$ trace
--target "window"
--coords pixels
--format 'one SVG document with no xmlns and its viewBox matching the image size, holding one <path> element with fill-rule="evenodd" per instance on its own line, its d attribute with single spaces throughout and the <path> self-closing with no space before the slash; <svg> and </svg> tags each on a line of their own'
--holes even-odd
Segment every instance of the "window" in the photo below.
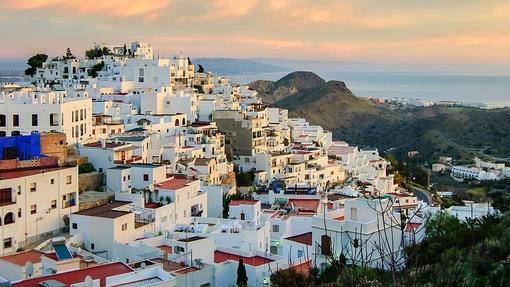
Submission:
<svg viewBox="0 0 510 287">
<path fill-rule="evenodd" d="M 273 225 L 272 230 L 273 228 L 273 232 L 279 232 L 279 225 Z"/>
<path fill-rule="evenodd" d="M 303 250 L 298 250 L 297 253 L 297 258 L 300 258 L 304 256 L 304 254 Z"/>
<path fill-rule="evenodd" d="M 12 246 L 12 238 L 8 238 L 4 239 L 3 243 L 3 247 L 6 248 L 11 248 Z"/>
<path fill-rule="evenodd" d="M 30 192 L 35 192 L 37 188 L 36 187 L 36 183 L 34 182 L 33 181 L 30 185 Z"/>
<path fill-rule="evenodd" d="M 53 179 L 50 179 L 50 184 L 52 184 L 52 186 L 55 182 L 55 179 L 51 178 Z"/>
<path fill-rule="evenodd" d="M 167 221 L 167 216 L 163 216 L 162 218 L 161 216 L 161 222 L 164 223 Z"/>
<path fill-rule="evenodd" d="M 1 127 L 5 127 L 6 125 L 6 116 L 2 114 L 0 114 L 0 125 Z"/>
<path fill-rule="evenodd" d="M 38 115 L 36 114 L 32 114 L 32 126 L 38 126 Z"/>
<path fill-rule="evenodd" d="M 66 177 L 66 184 L 71 184 L 72 182 L 72 177 L 73 176 L 69 175 L 67 176 Z"/>
<path fill-rule="evenodd" d="M 18 114 L 14 114 L 13 117 L 13 126 L 19 126 L 19 116 Z"/>
<path fill-rule="evenodd" d="M 357 208 L 351 208 L 351 220 L 355 221 L 359 220 L 357 218 Z"/>
<path fill-rule="evenodd" d="M 37 205 L 31 205 L 30 208 L 30 214 L 36 214 L 37 212 Z"/>
<path fill-rule="evenodd" d="M 122 225 L 121 229 L 122 227 L 122 231 L 128 230 L 127 229 L 128 226 L 127 223 L 125 223 L 123 224 Z"/>
<path fill-rule="evenodd" d="M 17 186 L 17 194 L 20 195 L 21 195 L 21 186 Z"/>
<path fill-rule="evenodd" d="M 270 253 L 273 254 L 277 254 L 278 252 L 278 247 L 276 246 L 270 246 Z"/>
<path fill-rule="evenodd" d="M 78 223 L 72 223 L 72 229 L 78 229 L 77 224 Z"/>
<path fill-rule="evenodd" d="M 143 181 L 149 181 L 149 175 L 147 174 L 143 174 Z"/>
<path fill-rule="evenodd" d="M 57 200 L 52 200 L 51 203 L 51 209 L 56 209 L 57 207 Z"/>
<path fill-rule="evenodd" d="M 18 208 L 18 218 L 21 218 L 22 216 L 22 212 L 21 208 Z"/>
<path fill-rule="evenodd" d="M 91 243 L 91 249 L 94 250 L 95 248 L 95 244 L 93 243 Z"/>
</svg>

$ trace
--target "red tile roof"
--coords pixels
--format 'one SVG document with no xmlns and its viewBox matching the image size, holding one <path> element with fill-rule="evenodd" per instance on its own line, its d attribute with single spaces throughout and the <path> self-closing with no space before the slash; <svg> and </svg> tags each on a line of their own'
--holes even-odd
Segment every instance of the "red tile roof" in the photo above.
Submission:
<svg viewBox="0 0 510 287">
<path fill-rule="evenodd" d="M 247 205 L 254 205 L 258 202 L 260 201 L 256 200 L 231 200 L 229 204 L 229 206 Z"/>
<path fill-rule="evenodd" d="M 312 266 L 311 265 L 311 260 L 309 260 L 304 262 L 293 266 L 292 268 L 298 272 L 300 273 L 307 274 L 309 273 Z"/>
<path fill-rule="evenodd" d="M 172 190 L 176 190 L 184 187 L 188 185 L 188 183 L 194 181 L 186 178 L 172 178 L 172 179 L 162 182 L 156 185 L 158 187 L 162 189 Z"/>
<path fill-rule="evenodd" d="M 41 262 L 41 256 L 45 254 L 44 253 L 34 250 L 27 250 L 29 251 L 25 251 L 6 256 L 0 257 L 0 260 L 4 260 L 19 266 L 23 266 L 28 262 L 37 263 Z"/>
<path fill-rule="evenodd" d="M 241 258 L 243 258 L 244 263 L 251 266 L 255 266 L 255 267 L 273 262 L 274 260 L 271 259 L 258 256 L 247 257 L 234 254 L 220 251 L 215 251 L 214 254 L 214 262 L 217 263 L 222 263 L 229 260 L 237 261 Z"/>
<path fill-rule="evenodd" d="M 73 214 L 81 215 L 99 217 L 107 218 L 111 218 L 111 219 L 123 216 L 132 212 L 128 211 L 124 211 L 114 210 L 116 208 L 124 206 L 131 204 L 131 202 L 123 201 L 116 201 L 109 203 L 95 207 L 79 211 Z"/>
<path fill-rule="evenodd" d="M 420 223 L 408 223 L 406 226 L 406 232 L 412 233 L 410 232 L 416 232 L 420 226 L 422 224 Z"/>
<path fill-rule="evenodd" d="M 292 206 L 297 209 L 301 212 L 303 211 L 308 212 L 317 212 L 320 203 L 320 199 L 289 199 L 287 205 L 287 206 L 292 207 Z"/>
<path fill-rule="evenodd" d="M 11 171 L 0 172 L 0 180 L 5 179 L 11 179 L 23 177 L 51 172 L 61 170 L 68 168 L 73 168 L 71 167 L 45 167 L 43 168 L 27 169 L 9 170 Z"/>
<path fill-rule="evenodd" d="M 123 263 L 119 262 L 104 264 L 92 267 L 60 273 L 52 275 L 44 276 L 25 280 L 12 284 L 13 287 L 35 287 L 39 286 L 39 283 L 49 280 L 55 280 L 60 282 L 67 286 L 85 281 L 85 277 L 88 276 L 92 277 L 94 280 L 99 279 L 101 286 L 105 286 L 106 282 L 106 277 L 122 274 L 128 273 L 134 271 L 130 267 Z"/>
<path fill-rule="evenodd" d="M 298 243 L 305 244 L 311 246 L 312 244 L 312 232 L 307 232 L 309 233 L 306 233 L 289 237 L 285 238 L 287 240 L 293 241 Z"/>
</svg>

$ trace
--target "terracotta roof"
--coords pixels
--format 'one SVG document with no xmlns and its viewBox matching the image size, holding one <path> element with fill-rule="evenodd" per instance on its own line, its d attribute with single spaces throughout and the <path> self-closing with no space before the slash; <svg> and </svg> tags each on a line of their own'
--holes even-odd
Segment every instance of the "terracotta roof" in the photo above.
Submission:
<svg viewBox="0 0 510 287">
<path fill-rule="evenodd" d="M 207 166 L 212 159 L 213 158 L 196 158 L 195 163 L 195 165 L 200 166 Z"/>
<path fill-rule="evenodd" d="M 300 211 L 307 212 L 317 212 L 320 203 L 320 199 L 289 199 L 287 205 L 285 206 L 292 206 Z"/>
<path fill-rule="evenodd" d="M 45 254 L 44 253 L 36 250 L 27 250 L 29 251 L 25 251 L 5 256 L 1 257 L 0 256 L 0 260 L 8 261 L 9 262 L 19 266 L 24 266 L 28 262 L 37 263 L 41 262 L 41 256 Z"/>
<path fill-rule="evenodd" d="M 19 169 L 1 172 L 0 173 L 0 180 L 5 179 L 11 179 L 29 176 L 34 175 L 41 174 L 49 172 L 57 171 L 69 168 L 73 168 L 71 167 L 45 167 L 43 168 Z"/>
<path fill-rule="evenodd" d="M 75 213 L 73 214 L 81 215 L 98 217 L 111 218 L 115 218 L 131 213 L 130 211 L 123 211 L 113 210 L 116 208 L 130 204 L 130 202 L 124 201 L 114 201 L 114 202 L 95 207 L 84 210 Z"/>
<path fill-rule="evenodd" d="M 306 233 L 289 237 L 285 238 L 287 240 L 293 241 L 298 243 L 305 244 L 311 246 L 312 244 L 312 232 L 307 232 L 309 233 Z"/>
<path fill-rule="evenodd" d="M 172 179 L 165 181 L 162 182 L 158 184 L 157 185 L 158 188 L 170 190 L 176 190 L 182 188 L 186 186 L 191 182 L 194 181 L 186 178 L 172 178 Z"/>
<path fill-rule="evenodd" d="M 105 142 L 105 148 L 113 148 L 121 146 L 126 145 L 125 143 L 119 142 L 118 143 L 112 142 Z M 102 144 L 101 141 L 96 142 L 90 143 L 84 145 L 82 146 L 87 147 L 102 148 Z"/>
<path fill-rule="evenodd" d="M 309 260 L 302 263 L 300 263 L 296 265 L 292 266 L 293 269 L 300 273 L 307 274 L 310 272 L 311 266 L 311 260 Z"/>
<path fill-rule="evenodd" d="M 86 281 L 84 277 L 89 276 L 95 280 L 100 279 L 100 286 L 106 286 L 106 277 L 128 273 L 134 271 L 130 267 L 123 263 L 119 262 L 114 263 L 104 264 L 88 268 L 59 273 L 52 275 L 44 276 L 26 280 L 11 284 L 14 287 L 38 287 L 40 283 L 50 280 L 54 280 L 60 282 L 66 286 Z"/>
<path fill-rule="evenodd" d="M 254 205 L 258 202 L 260 201 L 256 200 L 231 200 L 229 204 L 229 206 L 246 205 Z"/>
<path fill-rule="evenodd" d="M 214 254 L 214 262 L 217 263 L 222 263 L 228 261 L 228 260 L 239 261 L 240 258 L 243 258 L 244 263 L 247 265 L 254 266 L 258 266 L 270 263 L 275 261 L 271 259 L 258 256 L 247 257 L 234 254 L 220 251 L 215 251 Z"/>
</svg>

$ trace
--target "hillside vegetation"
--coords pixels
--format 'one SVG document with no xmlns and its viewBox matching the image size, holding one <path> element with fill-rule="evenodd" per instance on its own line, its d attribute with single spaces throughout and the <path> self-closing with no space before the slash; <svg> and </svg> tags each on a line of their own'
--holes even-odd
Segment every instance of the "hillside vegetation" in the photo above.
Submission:
<svg viewBox="0 0 510 287">
<path fill-rule="evenodd" d="M 488 110 L 476 108 L 436 106 L 426 107 L 409 107 L 397 108 L 356 97 L 342 81 L 325 81 L 312 72 L 293 72 L 277 81 L 254 81 L 249 86 L 258 92 L 266 104 L 288 109 L 291 116 L 305 118 L 313 124 L 318 124 L 331 131 L 337 140 L 344 140 L 354 145 L 375 147 L 383 151 L 391 151 L 401 156 L 410 150 L 418 150 L 425 158 L 436 158 L 441 155 L 449 155 L 459 159 L 469 159 L 473 156 L 481 156 L 503 161 L 510 156 L 510 109 L 502 109 Z"/>
</svg>

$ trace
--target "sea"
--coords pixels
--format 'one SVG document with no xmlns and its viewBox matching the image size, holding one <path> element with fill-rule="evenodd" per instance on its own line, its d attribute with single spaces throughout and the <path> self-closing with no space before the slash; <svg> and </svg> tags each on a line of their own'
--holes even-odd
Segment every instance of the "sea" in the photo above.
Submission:
<svg viewBox="0 0 510 287">
<path fill-rule="evenodd" d="M 510 106 L 510 74 L 475 74 L 449 73 L 399 72 L 361 71 L 313 71 L 326 80 L 339 80 L 345 82 L 348 87 L 356 96 L 380 98 L 406 98 L 430 101 L 454 101 L 475 104 L 482 103 L 490 107 Z M 231 81 L 240 84 L 246 84 L 255 80 L 278 80 L 289 72 L 275 72 L 273 73 L 263 73 L 236 75 L 229 75 Z"/>
</svg>

